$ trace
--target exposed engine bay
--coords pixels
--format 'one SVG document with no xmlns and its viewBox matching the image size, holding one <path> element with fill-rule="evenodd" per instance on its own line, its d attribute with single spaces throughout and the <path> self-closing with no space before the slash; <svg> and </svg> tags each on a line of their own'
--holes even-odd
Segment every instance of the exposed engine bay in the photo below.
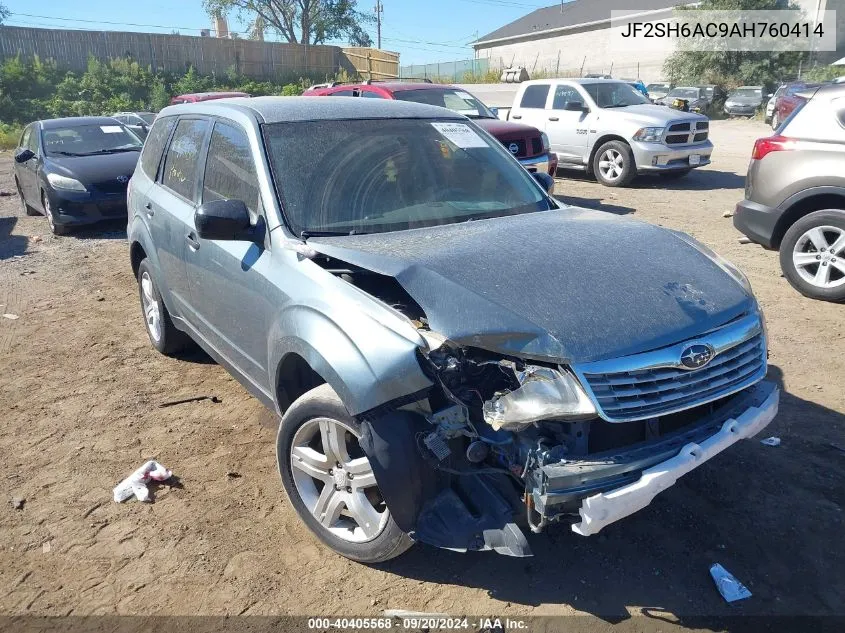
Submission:
<svg viewBox="0 0 845 633">
<path fill-rule="evenodd" d="M 685 446 L 716 434 L 727 419 L 765 397 L 769 392 L 748 390 L 678 412 L 635 421 L 609 422 L 604 419 L 569 367 L 497 354 L 475 346 L 458 345 L 431 331 L 424 311 L 393 277 L 375 273 L 320 255 L 317 262 L 348 283 L 377 298 L 409 319 L 429 346 L 417 349 L 419 364 L 435 385 L 420 400 L 403 401 L 361 417 L 364 433 L 361 444 L 370 459 L 381 490 L 399 526 L 418 540 L 454 550 L 487 549 L 514 556 L 531 555 L 520 525 L 539 533 L 549 524 L 578 516 L 583 499 L 636 482 L 645 469 L 673 457 Z"/>
</svg>

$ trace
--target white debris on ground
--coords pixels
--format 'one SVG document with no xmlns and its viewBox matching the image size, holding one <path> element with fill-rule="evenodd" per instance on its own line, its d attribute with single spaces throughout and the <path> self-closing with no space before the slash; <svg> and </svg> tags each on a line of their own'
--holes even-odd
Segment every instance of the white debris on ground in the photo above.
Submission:
<svg viewBox="0 0 845 633">
<path fill-rule="evenodd" d="M 773 436 L 768 438 L 761 440 L 761 444 L 774 447 L 779 446 L 781 443 L 780 437 Z"/>
<path fill-rule="evenodd" d="M 710 573 L 720 593 L 723 597 L 729 603 L 751 597 L 751 593 L 744 585 L 725 569 L 722 565 L 717 563 L 711 566 Z"/>
<path fill-rule="evenodd" d="M 145 502 L 149 501 L 149 491 L 146 485 L 152 481 L 162 482 L 168 479 L 172 476 L 172 472 L 154 460 L 149 460 L 115 487 L 113 493 L 115 502 L 120 503 L 134 496 L 140 501 Z"/>
</svg>

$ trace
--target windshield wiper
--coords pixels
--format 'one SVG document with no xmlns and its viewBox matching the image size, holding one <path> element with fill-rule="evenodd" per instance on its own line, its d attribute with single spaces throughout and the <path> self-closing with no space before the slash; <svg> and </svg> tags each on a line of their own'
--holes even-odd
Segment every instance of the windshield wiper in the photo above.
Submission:
<svg viewBox="0 0 845 633">
<path fill-rule="evenodd" d="M 130 148 L 116 148 L 97 150 L 92 152 L 88 152 L 83 154 L 76 154 L 82 156 L 87 156 L 104 154 L 108 154 L 121 153 L 135 151 L 140 151 L 142 147 L 134 147 Z"/>
<path fill-rule="evenodd" d="M 84 154 L 75 153 L 73 152 L 53 150 L 50 150 L 48 153 L 50 154 L 77 157 L 78 156 L 83 156 Z"/>
<path fill-rule="evenodd" d="M 330 237 L 339 236 L 362 235 L 367 234 L 353 229 L 349 231 L 318 231 L 304 230 L 300 232 L 300 239 L 306 240 L 312 237 Z"/>
<path fill-rule="evenodd" d="M 628 107 L 635 104 L 612 104 L 602 107 L 605 109 L 615 108 Z"/>
</svg>

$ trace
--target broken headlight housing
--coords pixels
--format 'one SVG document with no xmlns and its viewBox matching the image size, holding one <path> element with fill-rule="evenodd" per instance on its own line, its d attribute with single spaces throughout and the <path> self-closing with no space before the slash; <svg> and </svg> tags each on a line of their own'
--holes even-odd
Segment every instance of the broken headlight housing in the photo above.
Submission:
<svg viewBox="0 0 845 633">
<path fill-rule="evenodd" d="M 484 402 L 482 410 L 485 422 L 497 430 L 518 431 L 542 420 L 569 418 L 585 418 L 597 415 L 595 407 L 575 377 L 568 371 L 529 365 L 517 373 L 518 388 L 505 392 L 499 392 L 490 399 Z"/>
</svg>

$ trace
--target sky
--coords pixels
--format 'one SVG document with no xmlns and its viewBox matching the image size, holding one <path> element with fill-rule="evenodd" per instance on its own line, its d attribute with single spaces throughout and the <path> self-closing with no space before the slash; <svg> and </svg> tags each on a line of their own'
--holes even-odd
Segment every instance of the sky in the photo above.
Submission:
<svg viewBox="0 0 845 633">
<path fill-rule="evenodd" d="M 470 42 L 538 8 L 555 4 L 555 0 L 383 0 L 382 48 L 400 53 L 400 63 L 404 65 L 467 59 L 474 57 Z M 112 0 L 0 0 L 12 12 L 5 24 L 11 25 L 50 28 L 72 28 L 94 30 L 115 30 L 169 33 L 175 29 L 184 35 L 199 35 L 199 30 L 210 27 L 210 20 L 203 10 L 201 0 L 138 0 L 134 2 L 121 2 Z M 373 11 L 375 0 L 358 0 L 358 11 Z M 240 24 L 234 15 L 229 20 L 231 31 L 245 31 L 248 24 Z M 367 28 L 375 42 L 375 23 Z"/>
</svg>

